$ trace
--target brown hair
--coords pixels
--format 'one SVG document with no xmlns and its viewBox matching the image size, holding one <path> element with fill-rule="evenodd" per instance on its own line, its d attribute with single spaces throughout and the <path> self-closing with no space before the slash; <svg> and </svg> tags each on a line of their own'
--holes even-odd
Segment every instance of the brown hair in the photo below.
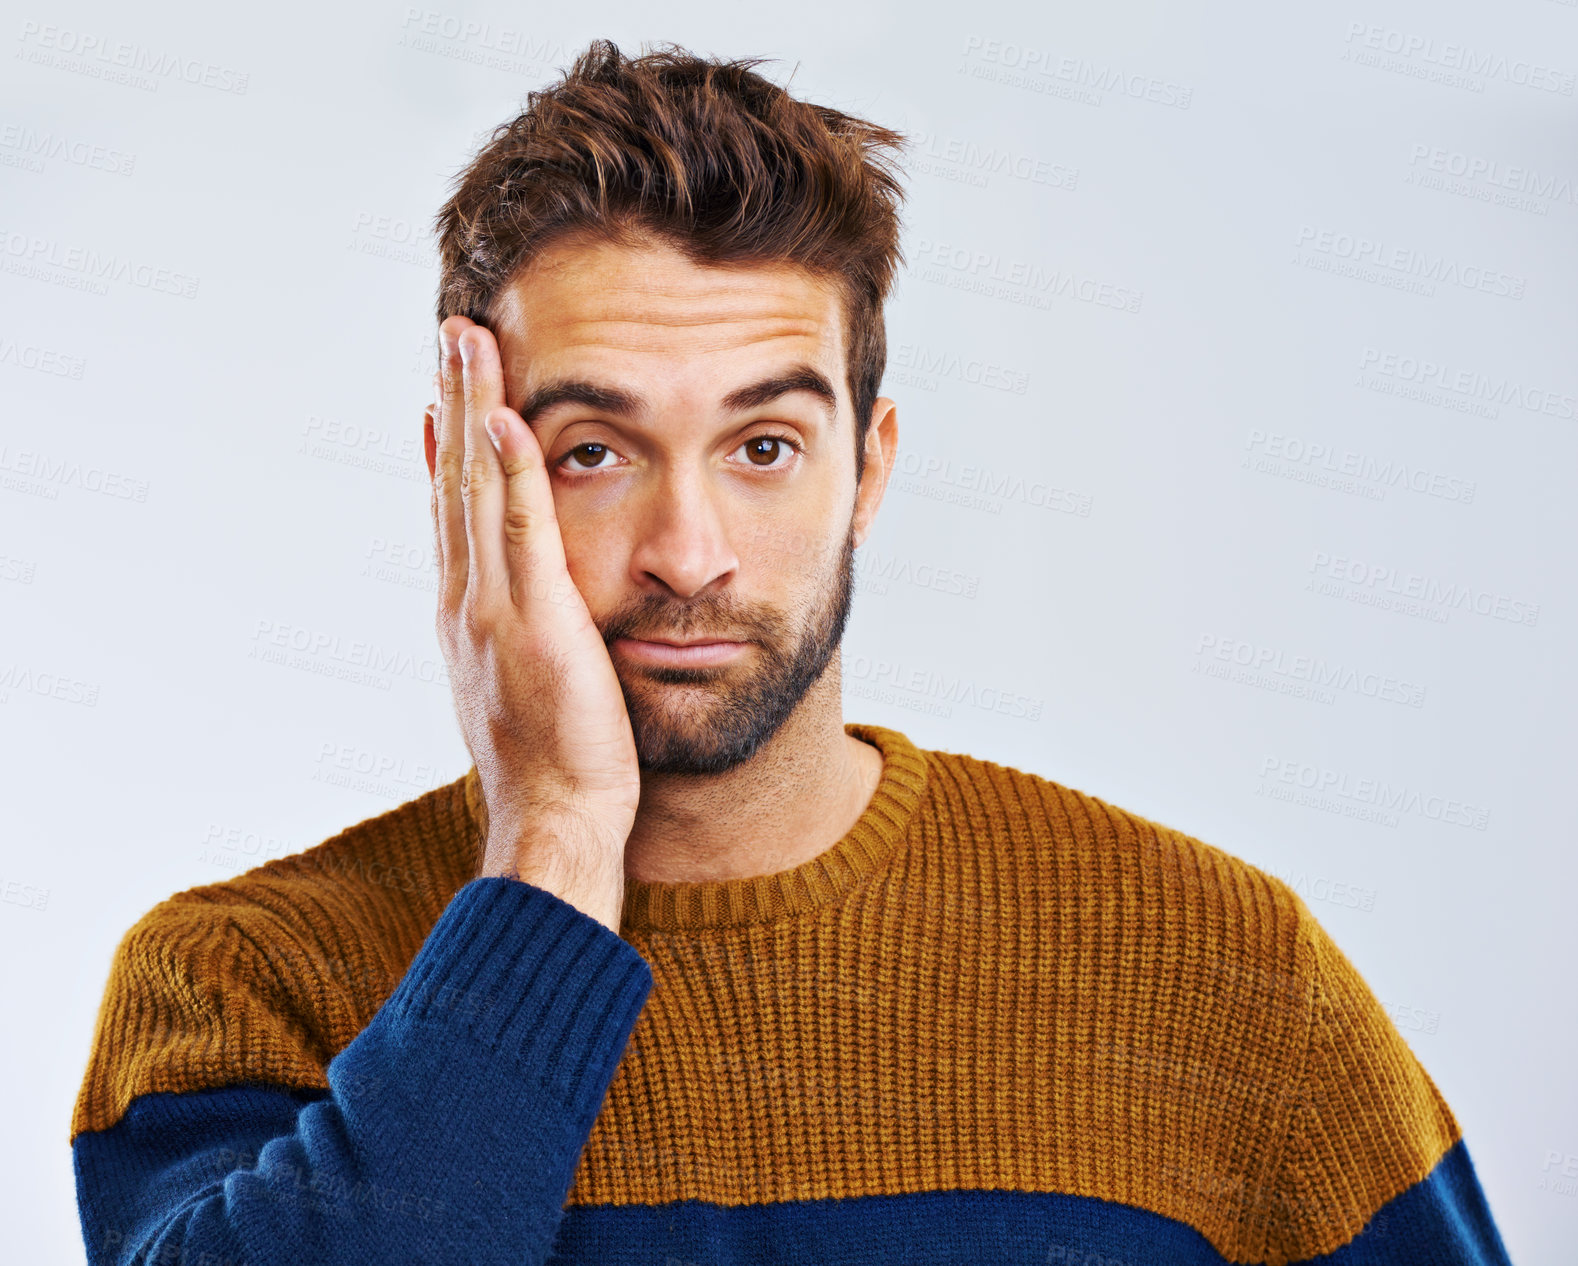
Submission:
<svg viewBox="0 0 1578 1266">
<path fill-rule="evenodd" d="M 490 140 L 456 179 L 453 194 L 434 219 L 442 264 L 436 312 L 440 322 L 457 312 L 487 326 L 499 292 L 555 238 L 573 231 L 628 244 L 650 236 L 671 244 L 697 264 L 792 263 L 841 287 L 847 326 L 847 381 L 855 412 L 857 482 L 863 470 L 864 440 L 887 360 L 882 307 L 902 258 L 898 209 L 903 197 L 895 157 L 906 141 L 901 134 L 828 107 L 799 101 L 752 69 L 765 59 L 704 60 L 671 43 L 632 59 L 601 38 L 593 41 L 557 83 L 529 93 L 523 113 L 495 129 Z"/>
</svg>

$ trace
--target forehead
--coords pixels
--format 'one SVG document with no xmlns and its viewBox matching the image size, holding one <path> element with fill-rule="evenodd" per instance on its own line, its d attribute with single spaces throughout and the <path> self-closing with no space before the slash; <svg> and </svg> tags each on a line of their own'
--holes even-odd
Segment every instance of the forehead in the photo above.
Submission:
<svg viewBox="0 0 1578 1266">
<path fill-rule="evenodd" d="M 842 377 L 844 323 L 839 287 L 792 264 L 697 265 L 666 243 L 635 246 L 570 241 L 550 246 L 502 290 L 496 302 L 494 328 L 503 354 L 510 401 L 544 378 L 570 371 L 620 370 L 671 378 L 693 372 L 708 376 L 745 372 L 776 361 L 806 360 L 823 367 L 836 384 Z"/>
</svg>

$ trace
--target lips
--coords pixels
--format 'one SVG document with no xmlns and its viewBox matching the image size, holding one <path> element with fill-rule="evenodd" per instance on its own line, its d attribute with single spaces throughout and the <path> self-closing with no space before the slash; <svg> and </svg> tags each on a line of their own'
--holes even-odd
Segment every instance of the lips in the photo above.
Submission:
<svg viewBox="0 0 1578 1266">
<path fill-rule="evenodd" d="M 727 643 L 735 643 L 741 639 L 721 638 L 704 638 L 688 640 L 682 640 L 667 638 L 645 637 L 637 639 L 632 639 L 663 645 L 682 647 Z"/>
<path fill-rule="evenodd" d="M 610 644 L 611 649 L 632 659 L 650 664 L 678 666 L 696 666 L 724 663 L 744 653 L 750 645 L 746 641 L 711 638 L 686 640 L 667 640 L 653 637 L 643 638 L 619 637 Z"/>
</svg>

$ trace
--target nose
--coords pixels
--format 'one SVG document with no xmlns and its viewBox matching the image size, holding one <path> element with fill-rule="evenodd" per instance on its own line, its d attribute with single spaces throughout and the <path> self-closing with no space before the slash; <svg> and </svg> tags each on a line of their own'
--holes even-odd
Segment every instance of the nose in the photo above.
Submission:
<svg viewBox="0 0 1578 1266">
<path fill-rule="evenodd" d="M 651 482 L 640 509 L 636 543 L 630 559 L 631 581 L 644 588 L 687 600 L 711 586 L 723 586 L 739 567 L 714 490 L 703 473 L 671 470 L 665 477 Z"/>
</svg>

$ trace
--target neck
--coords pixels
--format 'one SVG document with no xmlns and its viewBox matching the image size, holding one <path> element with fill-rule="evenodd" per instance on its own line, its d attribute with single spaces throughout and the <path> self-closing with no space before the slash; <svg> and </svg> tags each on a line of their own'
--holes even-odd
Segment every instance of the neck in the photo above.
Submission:
<svg viewBox="0 0 1578 1266">
<path fill-rule="evenodd" d="M 878 749 L 845 733 L 842 718 L 839 659 L 837 655 L 776 734 L 749 760 L 722 774 L 703 777 L 643 773 L 640 804 L 625 850 L 626 874 L 646 882 L 681 883 L 742 879 L 790 869 L 829 849 L 851 829 L 871 800 L 883 769 Z"/>
</svg>

